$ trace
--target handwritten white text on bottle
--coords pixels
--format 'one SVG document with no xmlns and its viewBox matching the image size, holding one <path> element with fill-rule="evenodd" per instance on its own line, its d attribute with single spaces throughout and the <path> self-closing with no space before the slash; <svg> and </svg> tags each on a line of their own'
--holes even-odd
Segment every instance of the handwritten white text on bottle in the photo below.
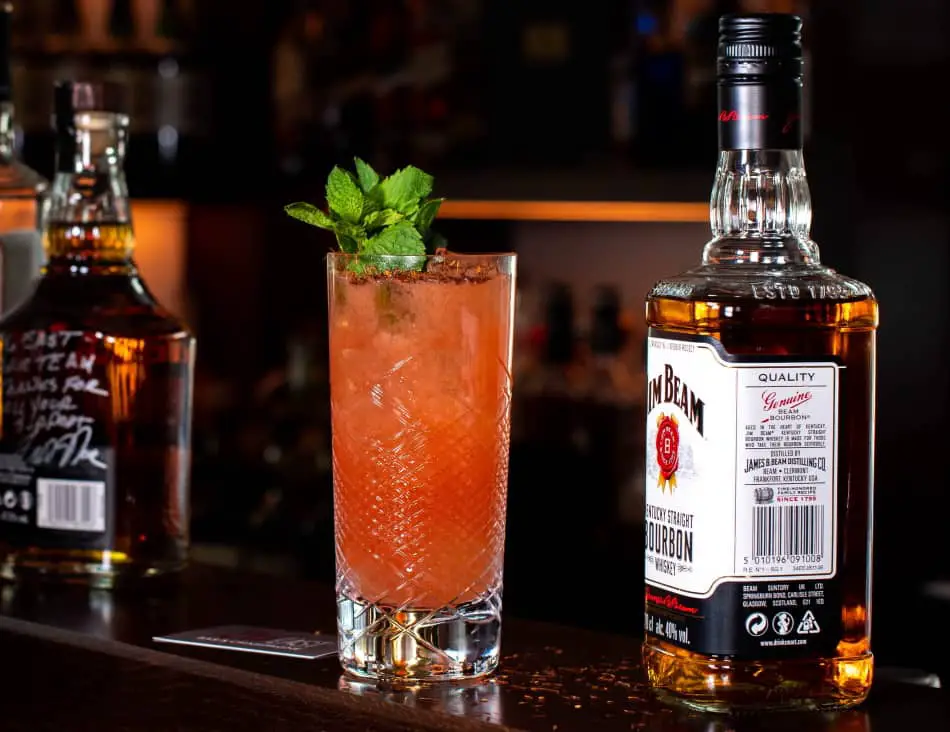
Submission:
<svg viewBox="0 0 950 732">
<path fill-rule="evenodd" d="M 109 390 L 93 375 L 97 357 L 95 353 L 78 350 L 94 336 L 80 331 L 53 331 L 33 330 L 7 342 L 4 369 L 4 408 L 12 420 L 15 432 L 20 436 L 19 451 L 25 462 L 33 466 L 72 467 L 87 465 L 98 468 L 107 468 L 94 444 L 96 418 L 83 413 L 87 398 L 109 398 Z"/>
</svg>

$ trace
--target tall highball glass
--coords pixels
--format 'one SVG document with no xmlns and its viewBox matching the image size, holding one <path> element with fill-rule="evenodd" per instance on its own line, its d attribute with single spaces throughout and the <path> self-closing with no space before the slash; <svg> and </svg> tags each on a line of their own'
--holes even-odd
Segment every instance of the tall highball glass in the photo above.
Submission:
<svg viewBox="0 0 950 732">
<path fill-rule="evenodd" d="M 515 254 L 372 258 L 369 265 L 353 255 L 338 253 L 328 255 L 330 376 L 339 656 L 346 673 L 371 678 L 450 680 L 491 674 L 499 660 L 512 383 L 511 368 L 516 259 Z"/>
</svg>

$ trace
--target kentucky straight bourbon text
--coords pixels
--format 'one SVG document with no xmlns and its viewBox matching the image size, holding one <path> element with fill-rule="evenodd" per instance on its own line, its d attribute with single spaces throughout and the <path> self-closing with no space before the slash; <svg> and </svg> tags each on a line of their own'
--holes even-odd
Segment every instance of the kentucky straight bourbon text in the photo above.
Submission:
<svg viewBox="0 0 950 732">
<path fill-rule="evenodd" d="M 704 710 L 725 712 L 745 708 L 841 708 L 859 704 L 869 693 L 874 668 L 870 646 L 870 580 L 877 303 L 869 287 L 821 265 L 817 244 L 810 240 L 811 204 L 802 158 L 801 101 L 802 70 L 801 21 L 789 15 L 723 16 L 718 61 L 720 155 L 711 201 L 712 236 L 699 267 L 656 284 L 648 297 L 644 662 L 652 686 L 662 697 Z"/>
</svg>

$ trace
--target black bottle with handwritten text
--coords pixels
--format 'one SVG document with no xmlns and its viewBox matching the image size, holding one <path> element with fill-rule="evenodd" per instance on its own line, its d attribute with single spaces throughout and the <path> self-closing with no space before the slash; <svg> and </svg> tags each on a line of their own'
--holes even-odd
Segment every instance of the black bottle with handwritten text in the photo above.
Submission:
<svg viewBox="0 0 950 732">
<path fill-rule="evenodd" d="M 29 300 L 0 320 L 2 347 L 2 406 L 0 417 L 0 574 L 6 580 L 40 579 L 75 582 L 109 588 L 129 580 L 175 573 L 186 564 L 188 542 L 191 408 L 195 341 L 184 325 L 155 302 L 133 261 L 134 238 L 122 165 L 129 122 L 119 103 L 120 89 L 109 85 L 62 81 L 55 89 L 55 120 L 57 136 L 57 170 L 44 219 L 43 235 L 48 263 Z"/>
</svg>

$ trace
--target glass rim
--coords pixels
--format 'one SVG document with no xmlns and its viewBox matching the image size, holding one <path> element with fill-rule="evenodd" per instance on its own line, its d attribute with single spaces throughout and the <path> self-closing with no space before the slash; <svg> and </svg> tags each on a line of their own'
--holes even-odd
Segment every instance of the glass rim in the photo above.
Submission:
<svg viewBox="0 0 950 732">
<path fill-rule="evenodd" d="M 436 258 L 446 257 L 458 259 L 502 259 L 517 258 L 517 253 L 513 251 L 502 252 L 471 253 L 450 251 L 444 254 L 385 254 L 381 255 L 371 254 L 350 253 L 338 251 L 332 251 L 325 253 L 328 260 L 350 259 L 362 257 L 382 257 L 393 260 L 416 260 L 423 258 L 428 260 Z"/>
</svg>

